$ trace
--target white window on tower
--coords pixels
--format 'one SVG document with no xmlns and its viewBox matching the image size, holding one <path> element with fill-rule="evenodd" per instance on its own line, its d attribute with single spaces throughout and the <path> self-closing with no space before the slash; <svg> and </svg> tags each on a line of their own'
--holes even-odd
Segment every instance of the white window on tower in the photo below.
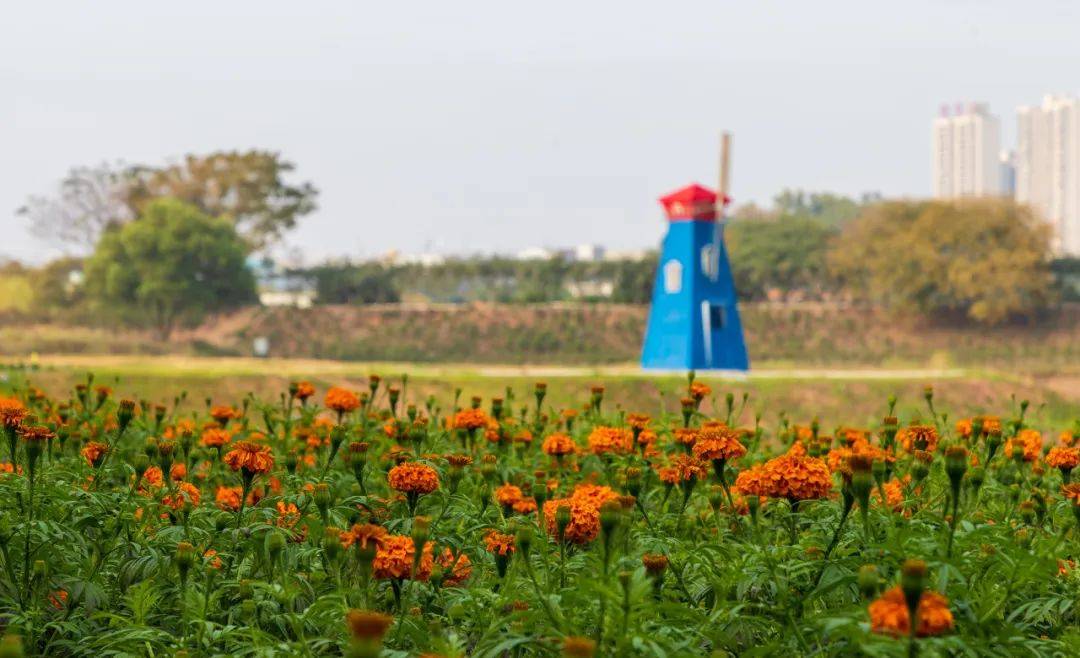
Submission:
<svg viewBox="0 0 1080 658">
<path fill-rule="evenodd" d="M 682 291 L 682 275 L 683 269 L 682 264 L 677 260 L 673 259 L 666 262 L 663 267 L 663 273 L 664 291 L 669 294 L 676 294 Z"/>
<path fill-rule="evenodd" d="M 718 275 L 719 261 L 719 251 L 713 244 L 709 244 L 702 247 L 700 255 L 701 261 L 701 268 L 703 275 L 711 280 L 715 281 Z"/>
</svg>

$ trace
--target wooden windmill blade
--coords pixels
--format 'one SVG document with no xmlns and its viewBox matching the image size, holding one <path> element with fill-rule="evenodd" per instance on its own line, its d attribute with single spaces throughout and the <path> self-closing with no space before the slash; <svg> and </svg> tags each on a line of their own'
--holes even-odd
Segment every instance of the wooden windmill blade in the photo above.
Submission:
<svg viewBox="0 0 1080 658">
<path fill-rule="evenodd" d="M 716 200 L 716 214 L 717 220 L 721 220 L 725 215 L 726 202 L 728 198 L 730 175 L 731 133 L 726 131 L 721 134 L 719 176 Z"/>
</svg>

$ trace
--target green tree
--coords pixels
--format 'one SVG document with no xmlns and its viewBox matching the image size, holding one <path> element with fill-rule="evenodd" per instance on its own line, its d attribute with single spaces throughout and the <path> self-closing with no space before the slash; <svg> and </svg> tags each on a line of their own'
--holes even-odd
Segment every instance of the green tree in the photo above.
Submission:
<svg viewBox="0 0 1080 658">
<path fill-rule="evenodd" d="M 960 314 L 981 323 L 997 324 L 1013 316 L 1029 314 L 1045 307 L 1053 296 L 1050 269 L 1050 227 L 1036 220 L 1030 209 L 1007 200 L 989 199 L 957 202 L 888 202 L 870 207 L 860 218 L 846 227 L 830 254 L 830 266 L 854 295 L 902 312 L 914 311 L 929 314 Z"/>
<path fill-rule="evenodd" d="M 174 199 L 158 199 L 148 204 L 138 219 L 119 228 L 106 231 L 93 254 L 86 262 L 86 295 L 101 312 L 113 314 L 133 324 L 154 327 L 162 339 L 167 339 L 176 327 L 198 323 L 206 314 L 248 303 L 255 298 L 254 277 L 244 263 L 247 247 L 228 220 L 208 216 L 195 207 Z"/>
<path fill-rule="evenodd" d="M 639 260 L 625 260 L 614 263 L 614 272 L 612 301 L 621 303 L 640 304 L 650 303 L 652 296 L 655 275 L 660 255 L 655 252 L 650 252 L 647 256 Z"/>
<path fill-rule="evenodd" d="M 395 269 L 376 263 L 327 265 L 316 268 L 312 271 L 316 282 L 317 296 L 320 303 L 335 304 L 357 304 L 394 303 L 399 302 L 401 297 L 395 282 Z"/>
<path fill-rule="evenodd" d="M 763 299 L 772 288 L 786 291 L 799 290 L 816 294 L 832 287 L 827 266 L 828 243 L 836 233 L 835 229 L 816 219 L 798 216 L 783 216 L 775 220 L 752 220 L 731 222 L 726 229 L 726 240 L 735 284 L 740 297 L 751 299 Z"/>
<path fill-rule="evenodd" d="M 49 315 L 60 315 L 70 322 L 78 317 L 85 308 L 85 288 L 83 284 L 84 259 L 73 257 L 62 257 L 51 261 L 30 273 L 30 280 L 34 293 L 34 301 L 36 309 Z"/>
<path fill-rule="evenodd" d="M 828 192 L 806 192 L 802 190 L 785 189 L 774 197 L 774 207 L 780 215 L 802 216 L 813 217 L 828 225 L 835 226 L 842 226 L 858 216 L 863 206 L 877 202 L 882 197 L 875 193 L 864 194 L 859 201 L 840 195 Z"/>
<path fill-rule="evenodd" d="M 251 149 L 245 152 L 216 152 L 203 156 L 189 155 L 180 163 L 164 167 L 137 166 L 128 170 L 127 191 L 128 203 L 138 214 L 156 198 L 172 197 L 193 205 L 209 216 L 229 218 L 253 249 L 259 249 L 278 240 L 284 232 L 294 227 L 298 218 L 316 209 L 317 189 L 309 182 L 292 185 L 284 182 L 284 176 L 296 168 L 292 163 L 282 159 L 279 153 Z"/>
</svg>

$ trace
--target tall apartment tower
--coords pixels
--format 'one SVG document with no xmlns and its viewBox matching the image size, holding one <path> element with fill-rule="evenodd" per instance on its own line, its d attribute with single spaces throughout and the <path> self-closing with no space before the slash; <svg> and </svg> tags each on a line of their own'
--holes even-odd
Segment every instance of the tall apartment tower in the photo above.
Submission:
<svg viewBox="0 0 1080 658">
<path fill-rule="evenodd" d="M 997 118 L 990 113 L 987 105 L 982 103 L 957 104 L 954 111 L 950 113 L 948 107 L 943 107 L 940 116 L 934 120 L 932 130 L 932 182 L 934 198 L 946 199 L 997 195 L 1001 193 L 1000 124 Z"/>
<path fill-rule="evenodd" d="M 1040 107 L 1025 106 L 1018 108 L 1018 138 L 1016 156 L 1016 201 L 1028 204 L 1054 228 L 1054 250 L 1063 255 L 1080 256 L 1080 99 L 1068 96 L 1046 95 Z"/>
</svg>

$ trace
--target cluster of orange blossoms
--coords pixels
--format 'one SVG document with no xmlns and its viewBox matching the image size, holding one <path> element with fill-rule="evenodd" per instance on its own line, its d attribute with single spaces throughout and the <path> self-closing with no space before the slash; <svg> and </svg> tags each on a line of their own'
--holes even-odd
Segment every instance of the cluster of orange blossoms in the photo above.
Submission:
<svg viewBox="0 0 1080 658">
<path fill-rule="evenodd" d="M 1076 468 L 1080 463 L 1080 447 L 1055 446 L 1049 450 L 1045 457 L 1045 461 L 1048 466 L 1065 470 L 1070 470 Z"/>
<path fill-rule="evenodd" d="M 231 441 L 232 436 L 230 432 L 224 429 L 217 427 L 212 427 L 205 429 L 201 436 L 201 444 L 207 447 L 219 448 L 225 445 Z"/>
<path fill-rule="evenodd" d="M 1005 442 L 1003 450 L 1006 457 L 1013 458 L 1017 448 L 1020 449 L 1023 461 L 1028 462 L 1033 462 L 1038 461 L 1041 455 L 1043 440 L 1043 436 L 1039 431 L 1031 429 L 1021 429 L 1015 437 L 1009 439 Z"/>
<path fill-rule="evenodd" d="M 597 455 L 610 454 L 629 454 L 633 448 L 633 438 L 630 429 L 598 426 L 591 431 L 587 440 L 588 446 L 592 453 Z"/>
<path fill-rule="evenodd" d="M 738 492 L 744 494 L 788 499 L 793 502 L 827 497 L 833 486 L 833 481 L 829 468 L 823 460 L 803 455 L 788 453 L 741 472 L 736 479 L 735 488 Z"/>
<path fill-rule="evenodd" d="M 514 536 L 509 534 L 501 533 L 495 530 L 491 530 L 485 535 L 484 539 L 486 550 L 491 553 L 501 556 L 505 556 L 513 554 L 515 550 Z"/>
<path fill-rule="evenodd" d="M 554 433 L 545 438 L 542 445 L 542 449 L 544 453 L 552 457 L 561 458 L 573 454 L 577 451 L 577 445 L 571 437 L 563 433 Z"/>
<path fill-rule="evenodd" d="M 898 585 L 883 593 L 881 597 L 871 603 L 868 608 L 872 631 L 903 636 L 910 634 L 910 615 L 902 588 Z M 921 596 L 917 611 L 918 627 L 915 634 L 922 637 L 939 635 L 953 628 L 954 620 L 945 597 L 935 592 L 925 591 Z"/>
<path fill-rule="evenodd" d="M 242 470 L 249 474 L 260 474 L 267 473 L 273 468 L 274 458 L 270 447 L 248 441 L 244 441 L 237 444 L 234 449 L 225 454 L 224 461 L 234 472 Z"/>
<path fill-rule="evenodd" d="M 986 415 L 970 418 L 962 419 L 956 423 L 955 428 L 957 434 L 961 437 L 967 439 L 971 439 L 973 434 L 976 421 L 981 422 L 981 430 L 982 434 L 988 434 L 992 432 L 1002 432 L 1002 427 L 1000 417 Z"/>
<path fill-rule="evenodd" d="M 912 425 L 898 430 L 896 439 L 908 453 L 917 450 L 923 450 L 932 453 L 936 451 L 940 438 L 938 431 L 934 426 L 926 425 Z"/>
<path fill-rule="evenodd" d="M 457 411 L 454 415 L 452 421 L 452 427 L 456 429 L 470 431 L 487 428 L 490 419 L 485 412 L 477 408 L 470 408 Z"/>
<path fill-rule="evenodd" d="M 438 473 L 433 468 L 424 464 L 406 462 L 393 467 L 388 474 L 388 482 L 394 490 L 404 493 L 420 494 L 421 495 L 430 493 L 436 490 L 439 485 Z"/>
<path fill-rule="evenodd" d="M 357 394 L 350 390 L 339 387 L 332 387 L 327 392 L 324 399 L 324 404 L 327 408 L 342 414 L 351 412 L 360 407 L 360 400 Z"/>
<path fill-rule="evenodd" d="M 586 544 L 597 538 L 600 530 L 600 508 L 604 503 L 619 499 L 619 494 L 609 487 L 600 485 L 578 484 L 569 497 L 547 500 L 543 506 L 543 513 L 548 533 L 557 538 L 559 533 L 556 517 L 559 508 L 568 508 L 570 513 L 569 522 L 564 530 L 564 539 L 575 544 Z"/>
<path fill-rule="evenodd" d="M 698 434 L 692 448 L 693 455 L 699 459 L 710 461 L 724 460 L 729 461 L 740 457 L 746 454 L 746 449 L 739 439 L 741 435 L 736 431 L 723 425 L 704 427 Z"/>
<path fill-rule="evenodd" d="M 699 480 L 708 477 L 708 468 L 707 463 L 689 454 L 682 453 L 677 455 L 671 459 L 670 463 L 657 469 L 658 476 L 664 484 L 674 485 L 695 480 Z"/>
</svg>

